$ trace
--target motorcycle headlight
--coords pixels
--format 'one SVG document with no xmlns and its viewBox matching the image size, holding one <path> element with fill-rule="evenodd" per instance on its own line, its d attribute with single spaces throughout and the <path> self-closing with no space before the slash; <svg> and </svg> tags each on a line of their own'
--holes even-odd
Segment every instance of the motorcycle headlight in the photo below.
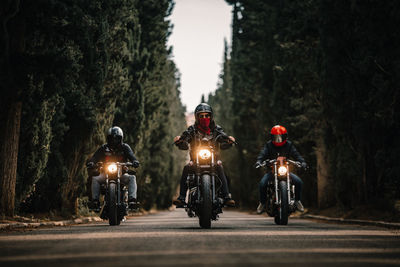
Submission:
<svg viewBox="0 0 400 267">
<path fill-rule="evenodd" d="M 280 166 L 278 169 L 278 174 L 281 176 L 285 175 L 287 172 L 287 168 L 284 166 Z"/>
<path fill-rule="evenodd" d="M 115 173 L 117 170 L 117 165 L 115 164 L 110 164 L 107 168 L 109 173 Z"/>
<path fill-rule="evenodd" d="M 198 154 L 200 157 L 200 158 L 204 160 L 210 158 L 211 154 L 211 152 L 207 149 L 203 149 L 199 151 Z"/>
</svg>

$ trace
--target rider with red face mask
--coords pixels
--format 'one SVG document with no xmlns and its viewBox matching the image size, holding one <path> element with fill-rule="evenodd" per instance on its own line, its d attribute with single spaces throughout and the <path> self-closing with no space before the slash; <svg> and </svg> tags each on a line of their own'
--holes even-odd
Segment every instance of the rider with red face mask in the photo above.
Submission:
<svg viewBox="0 0 400 267">
<path fill-rule="evenodd" d="M 195 110 L 195 124 L 191 126 L 180 136 L 175 136 L 174 141 L 180 150 L 189 150 L 189 145 L 193 145 L 196 137 L 211 137 L 215 139 L 220 134 L 226 135 L 221 127 L 215 124 L 213 117 L 213 112 L 212 107 L 205 103 L 200 103 Z M 183 207 L 185 203 L 187 188 L 186 180 L 190 172 L 194 172 L 193 165 L 193 160 L 196 158 L 193 150 L 191 150 L 190 157 L 190 162 L 184 167 L 180 182 L 180 196 L 172 203 L 178 207 Z M 227 181 L 221 161 L 216 167 L 217 173 L 222 182 L 222 191 L 225 196 L 224 204 L 228 206 L 234 206 L 235 204 L 234 200 L 230 196 Z M 235 141 L 235 137 L 229 136 L 228 140 L 219 142 L 219 148 L 224 150 L 230 148 Z M 217 160 L 219 160 L 219 151 L 217 148 L 215 155 Z"/>
<path fill-rule="evenodd" d="M 292 142 L 287 139 L 287 131 L 285 127 L 279 125 L 275 125 L 271 130 L 271 139 L 264 146 L 257 158 L 256 167 L 261 166 L 262 161 L 275 159 L 279 156 L 289 158 L 293 158 L 301 163 L 302 168 L 307 168 L 307 165 L 304 159 L 296 149 Z M 274 179 L 272 172 L 267 172 L 263 177 L 260 182 L 259 187 L 260 193 L 260 202 L 257 209 L 257 213 L 260 214 L 265 210 L 265 208 L 267 197 L 267 186 L 270 179 Z M 295 202 L 296 208 L 300 211 L 304 212 L 304 208 L 300 200 L 303 182 L 298 176 L 291 172 L 290 176 L 296 189 Z"/>
</svg>

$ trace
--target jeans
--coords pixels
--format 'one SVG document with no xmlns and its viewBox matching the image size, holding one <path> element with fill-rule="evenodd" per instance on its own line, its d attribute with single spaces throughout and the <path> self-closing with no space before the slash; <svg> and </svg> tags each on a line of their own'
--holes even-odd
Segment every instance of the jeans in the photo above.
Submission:
<svg viewBox="0 0 400 267">
<path fill-rule="evenodd" d="M 179 198 L 181 199 L 185 199 L 186 197 L 186 193 L 188 189 L 187 183 L 186 183 L 189 173 L 194 173 L 194 167 L 188 164 L 184 166 L 180 182 L 180 194 Z M 217 165 L 216 168 L 217 174 L 220 179 L 222 183 L 222 192 L 225 197 L 229 197 L 229 191 L 226 177 L 222 165 Z"/>
<path fill-rule="evenodd" d="M 263 177 L 260 182 L 259 187 L 260 193 L 259 191 L 260 197 L 260 203 L 265 204 L 267 199 L 267 186 L 270 179 L 273 180 L 275 175 L 271 172 L 267 172 Z M 296 175 L 292 173 L 290 173 L 290 177 L 292 181 L 295 186 L 295 200 L 297 201 L 301 199 L 301 190 L 302 192 L 303 181 Z"/>
<path fill-rule="evenodd" d="M 136 179 L 135 175 L 130 175 L 126 173 L 125 174 L 124 173 L 120 179 L 120 180 L 122 184 L 127 185 L 128 183 L 128 199 L 135 198 L 136 198 L 137 194 L 137 188 Z M 91 186 L 92 190 L 92 199 L 95 200 L 99 200 L 100 194 L 100 185 L 105 183 L 106 181 L 106 175 L 102 172 L 100 175 L 92 177 L 92 182 Z"/>
</svg>

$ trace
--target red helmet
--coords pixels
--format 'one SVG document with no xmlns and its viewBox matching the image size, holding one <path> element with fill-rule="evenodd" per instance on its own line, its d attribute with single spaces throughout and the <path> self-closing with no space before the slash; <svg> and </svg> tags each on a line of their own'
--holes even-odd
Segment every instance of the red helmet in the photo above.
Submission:
<svg viewBox="0 0 400 267">
<path fill-rule="evenodd" d="M 276 146 L 282 146 L 286 143 L 287 139 L 287 131 L 285 127 L 279 125 L 275 125 L 271 130 L 271 137 L 272 143 Z"/>
</svg>

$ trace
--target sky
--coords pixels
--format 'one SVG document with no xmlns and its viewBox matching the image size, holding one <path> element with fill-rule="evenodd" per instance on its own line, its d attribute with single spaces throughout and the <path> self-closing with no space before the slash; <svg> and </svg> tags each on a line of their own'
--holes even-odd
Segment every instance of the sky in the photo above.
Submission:
<svg viewBox="0 0 400 267">
<path fill-rule="evenodd" d="M 181 99 L 183 103 L 187 107 L 187 111 L 190 112 L 200 103 L 202 93 L 207 97 L 210 92 L 215 91 L 222 68 L 224 44 L 224 38 L 226 38 L 229 44 L 231 37 L 231 13 L 232 7 L 227 4 L 224 0 L 175 0 L 175 6 L 172 15 L 168 18 L 174 26 L 168 41 L 168 45 L 173 47 L 173 59 L 181 75 Z"/>
</svg>

